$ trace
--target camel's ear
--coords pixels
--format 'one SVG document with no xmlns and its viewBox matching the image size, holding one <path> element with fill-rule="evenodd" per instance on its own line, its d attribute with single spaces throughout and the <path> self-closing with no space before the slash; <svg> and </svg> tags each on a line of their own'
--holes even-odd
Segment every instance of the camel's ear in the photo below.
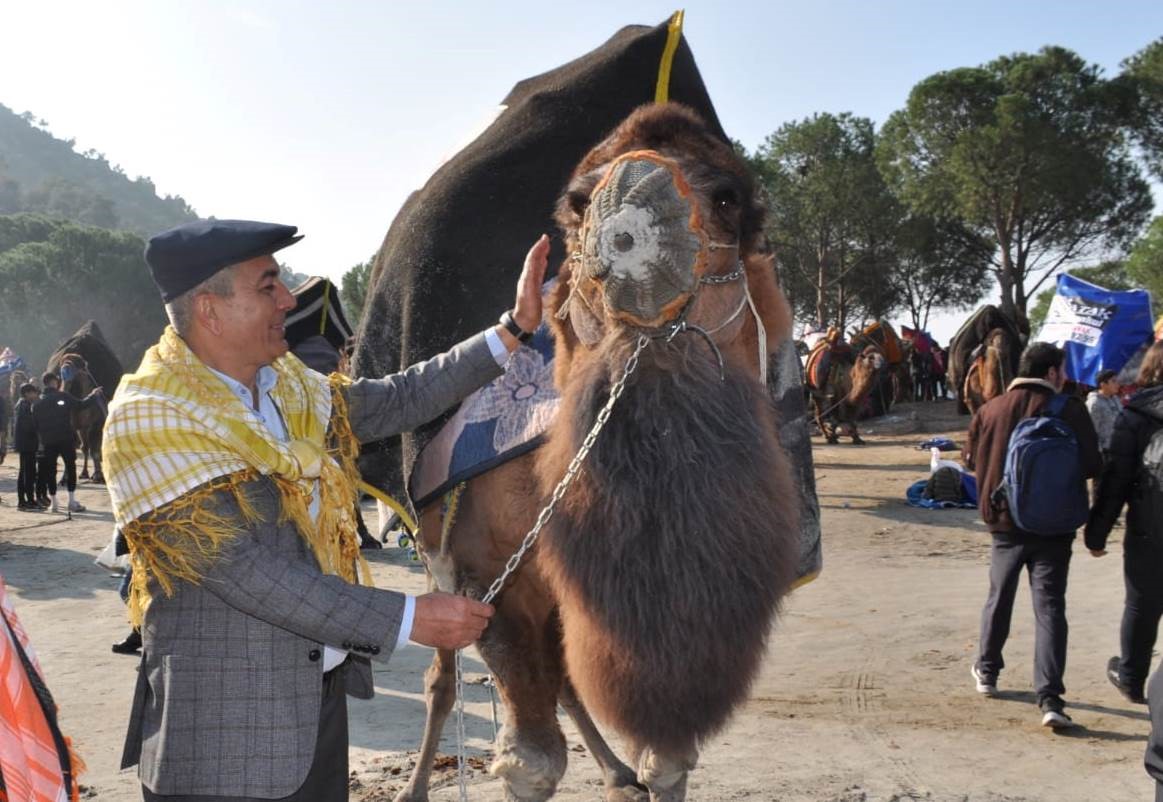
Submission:
<svg viewBox="0 0 1163 802">
<path fill-rule="evenodd" d="M 580 229 L 594 189 L 601 177 L 600 171 L 596 171 L 573 176 L 568 186 L 558 199 L 555 208 L 555 219 L 567 237 Z"/>
</svg>

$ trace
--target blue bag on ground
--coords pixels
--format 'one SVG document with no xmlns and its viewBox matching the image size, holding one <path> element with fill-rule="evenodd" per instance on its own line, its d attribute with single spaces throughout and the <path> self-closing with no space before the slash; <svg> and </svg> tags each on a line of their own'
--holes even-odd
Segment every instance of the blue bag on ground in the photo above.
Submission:
<svg viewBox="0 0 1163 802">
<path fill-rule="evenodd" d="M 1086 522 L 1088 514 L 1088 502 L 1079 445 L 1075 431 L 1060 416 L 1068 400 L 1067 396 L 1059 394 L 1052 397 L 1039 414 L 1020 421 L 1011 435 L 1008 446 L 1002 483 L 991 498 L 995 505 L 1004 500 L 1011 518 L 1020 530 L 1043 535 L 1069 535 Z"/>
</svg>

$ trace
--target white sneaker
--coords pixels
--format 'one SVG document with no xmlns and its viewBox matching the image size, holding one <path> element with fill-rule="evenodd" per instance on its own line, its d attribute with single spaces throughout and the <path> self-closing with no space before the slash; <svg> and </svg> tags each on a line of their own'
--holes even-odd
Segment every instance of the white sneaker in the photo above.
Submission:
<svg viewBox="0 0 1163 802">
<path fill-rule="evenodd" d="M 1052 728 L 1056 730 L 1074 727 L 1075 723 L 1064 711 L 1065 706 L 1060 697 L 1046 697 L 1040 701 L 1039 706 L 1042 716 L 1041 722 L 1043 726 Z"/>
<path fill-rule="evenodd" d="M 85 506 L 79 502 L 74 500 L 69 502 L 68 507 L 69 511 L 74 512 L 81 512 L 86 510 Z"/>
<path fill-rule="evenodd" d="M 59 512 L 56 495 L 50 497 L 51 502 L 50 505 L 50 512 L 55 513 Z"/>
<path fill-rule="evenodd" d="M 990 697 L 995 697 L 998 692 L 996 681 L 991 682 L 981 674 L 976 664 L 974 662 L 971 666 L 971 674 L 975 681 L 975 688 L 978 693 Z"/>
</svg>

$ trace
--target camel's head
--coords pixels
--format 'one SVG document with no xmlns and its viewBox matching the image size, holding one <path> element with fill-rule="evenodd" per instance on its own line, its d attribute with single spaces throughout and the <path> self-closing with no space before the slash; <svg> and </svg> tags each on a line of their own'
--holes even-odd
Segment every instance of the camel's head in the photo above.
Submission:
<svg viewBox="0 0 1163 802">
<path fill-rule="evenodd" d="M 992 348 L 1000 350 L 1004 350 L 1008 347 L 1010 338 L 1009 333 L 1003 328 L 999 327 L 991 330 L 987 336 L 985 341 L 987 348 Z"/>
<path fill-rule="evenodd" d="M 61 381 L 61 389 L 74 395 L 85 395 L 91 387 L 91 382 L 88 375 L 87 363 L 81 355 L 74 353 L 68 353 L 61 357 L 57 371 Z"/>
<path fill-rule="evenodd" d="M 785 308 L 773 281 L 757 275 L 765 270 L 773 275 L 771 261 L 757 256 L 763 211 L 756 199 L 754 183 L 744 163 L 727 143 L 715 136 L 695 113 L 680 104 L 642 106 L 582 160 L 558 202 L 556 216 L 565 234 L 570 257 L 563 275 L 568 283 L 553 301 L 559 319 L 568 318 L 574 334 L 585 346 L 592 346 L 612 330 L 657 330 L 681 318 L 708 331 L 734 311 L 749 281 L 752 295 L 763 294 L 767 312 L 780 317 Z M 782 336 L 789 321 L 782 319 L 771 322 Z M 739 281 L 745 266 L 747 281 Z"/>
<path fill-rule="evenodd" d="M 874 345 L 869 345 L 859 352 L 856 358 L 856 363 L 858 368 L 869 373 L 873 373 L 882 369 L 886 364 L 886 360 L 882 352 Z"/>
</svg>

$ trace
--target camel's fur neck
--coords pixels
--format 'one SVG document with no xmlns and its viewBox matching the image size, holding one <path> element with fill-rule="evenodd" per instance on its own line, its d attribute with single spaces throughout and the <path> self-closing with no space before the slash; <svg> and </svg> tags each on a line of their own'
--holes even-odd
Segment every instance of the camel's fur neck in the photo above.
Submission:
<svg viewBox="0 0 1163 802">
<path fill-rule="evenodd" d="M 543 535 L 542 562 L 561 607 L 568 672 L 589 709 L 635 741 L 681 753 L 716 731 L 745 697 L 757 671 L 774 612 L 794 576 L 797 509 L 786 460 L 775 438 L 775 421 L 769 398 L 751 373 L 730 362 L 725 383 L 699 341 L 690 339 L 650 346 L 591 454 L 586 466 Z M 627 342 L 608 338 L 594 358 L 578 360 L 563 392 L 563 407 L 537 465 L 543 489 L 551 488 L 583 439 L 628 355 Z"/>
</svg>

